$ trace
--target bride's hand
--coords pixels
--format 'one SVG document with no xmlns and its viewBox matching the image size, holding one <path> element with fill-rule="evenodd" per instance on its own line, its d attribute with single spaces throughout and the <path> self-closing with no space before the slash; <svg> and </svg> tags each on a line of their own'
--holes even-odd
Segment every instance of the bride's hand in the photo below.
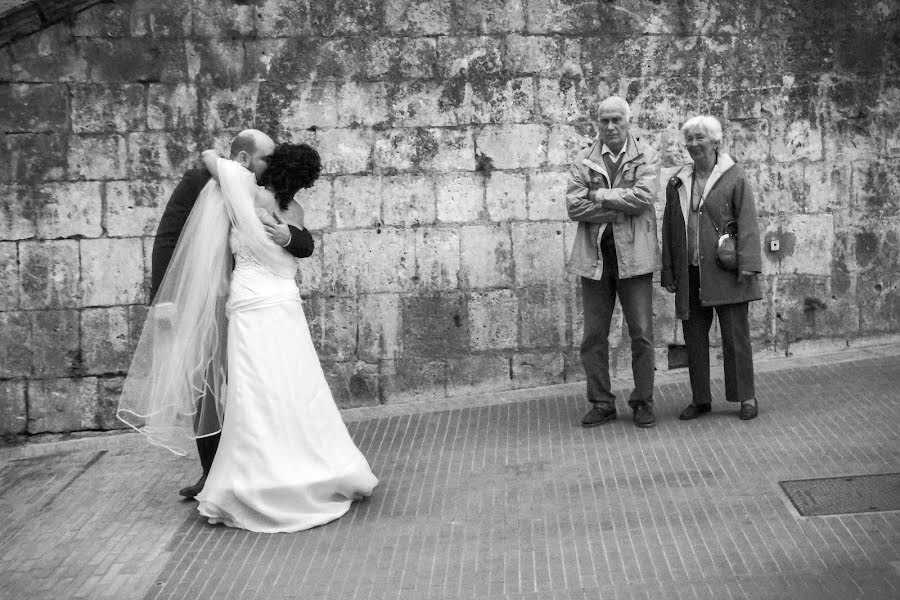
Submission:
<svg viewBox="0 0 900 600">
<path fill-rule="evenodd" d="M 209 149 L 202 152 L 201 156 L 203 163 L 214 179 L 218 180 L 218 168 L 217 163 L 219 158 L 222 158 L 217 151 L 213 149 Z"/>
</svg>

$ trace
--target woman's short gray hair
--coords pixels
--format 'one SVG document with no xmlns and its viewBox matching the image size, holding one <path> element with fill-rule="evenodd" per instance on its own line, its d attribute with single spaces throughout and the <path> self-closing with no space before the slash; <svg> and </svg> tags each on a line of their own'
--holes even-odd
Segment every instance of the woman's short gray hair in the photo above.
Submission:
<svg viewBox="0 0 900 600">
<path fill-rule="evenodd" d="M 721 124 L 717 118 L 707 115 L 701 115 L 690 118 L 686 121 L 681 128 L 682 135 L 686 137 L 689 130 L 699 130 L 707 135 L 713 142 L 721 142 L 723 136 Z"/>
</svg>

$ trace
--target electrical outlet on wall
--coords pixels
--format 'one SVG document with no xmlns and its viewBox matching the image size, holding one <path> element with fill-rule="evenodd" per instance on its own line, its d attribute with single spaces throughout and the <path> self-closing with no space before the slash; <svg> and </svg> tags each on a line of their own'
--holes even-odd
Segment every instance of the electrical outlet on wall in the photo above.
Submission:
<svg viewBox="0 0 900 600">
<path fill-rule="evenodd" d="M 772 252 L 778 252 L 780 249 L 780 240 L 777 238 L 771 238 L 769 242 L 769 251 Z"/>
</svg>

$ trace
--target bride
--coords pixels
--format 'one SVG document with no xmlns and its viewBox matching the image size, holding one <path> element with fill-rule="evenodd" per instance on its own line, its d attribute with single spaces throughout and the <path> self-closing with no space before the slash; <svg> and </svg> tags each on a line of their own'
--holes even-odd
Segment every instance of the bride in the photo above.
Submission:
<svg viewBox="0 0 900 600">
<path fill-rule="evenodd" d="M 197 320 L 202 321 L 212 312 L 227 316 L 227 345 L 215 340 L 215 331 L 225 332 L 222 323 L 206 328 L 213 333 L 203 336 L 201 359 L 188 377 L 193 396 L 161 412 L 171 420 L 193 422 L 195 435 L 202 435 L 195 424 L 205 419 L 196 407 L 207 397 L 225 398 L 210 414 L 220 415 L 221 440 L 202 492 L 197 496 L 199 512 L 212 522 L 259 532 L 294 532 L 321 525 L 343 516 L 354 500 L 370 495 L 378 481 L 350 437 L 332 397 L 314 348 L 295 280 L 296 260 L 268 237 L 260 219 L 275 213 L 282 221 L 302 228 L 303 211 L 293 198 L 300 189 L 312 187 L 322 167 L 318 153 L 307 145 L 281 144 L 274 150 L 259 188 L 252 172 L 208 149 L 202 159 L 214 179 L 198 202 L 198 221 L 205 210 L 215 214 L 217 201 L 224 208 L 231 225 L 228 241 L 234 260 L 234 271 L 217 267 L 231 283 L 206 282 L 206 287 L 193 295 L 209 296 Z M 211 231 L 192 242 L 198 255 L 208 254 L 222 235 L 218 218 L 205 219 Z M 160 429 L 150 419 L 146 428 L 152 440 Z M 227 364 L 225 385 L 219 364 Z M 227 284 L 227 302 L 221 297 Z M 182 282 L 186 290 L 192 282 Z M 218 385 L 218 393 L 208 393 Z"/>
</svg>

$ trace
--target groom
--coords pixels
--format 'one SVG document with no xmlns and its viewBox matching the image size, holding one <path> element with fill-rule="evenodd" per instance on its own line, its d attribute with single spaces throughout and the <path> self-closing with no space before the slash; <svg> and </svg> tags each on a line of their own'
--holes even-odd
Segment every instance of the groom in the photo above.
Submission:
<svg viewBox="0 0 900 600">
<path fill-rule="evenodd" d="M 211 176 L 205 168 L 195 168 L 186 172 L 169 199 L 158 226 L 152 253 L 150 300 L 152 304 L 161 284 L 183 228 L 195 203 Z M 247 129 L 237 134 L 231 143 L 230 158 L 255 174 L 258 183 L 267 166 L 267 161 L 275 149 L 275 143 L 269 136 L 259 130 Z M 276 213 L 272 219 L 264 219 L 263 224 L 270 238 L 297 258 L 310 257 L 314 248 L 314 242 L 308 230 L 283 223 Z M 203 474 L 198 482 L 179 491 L 180 495 L 192 499 L 202 490 L 218 446 L 219 434 L 196 439 Z"/>
</svg>

